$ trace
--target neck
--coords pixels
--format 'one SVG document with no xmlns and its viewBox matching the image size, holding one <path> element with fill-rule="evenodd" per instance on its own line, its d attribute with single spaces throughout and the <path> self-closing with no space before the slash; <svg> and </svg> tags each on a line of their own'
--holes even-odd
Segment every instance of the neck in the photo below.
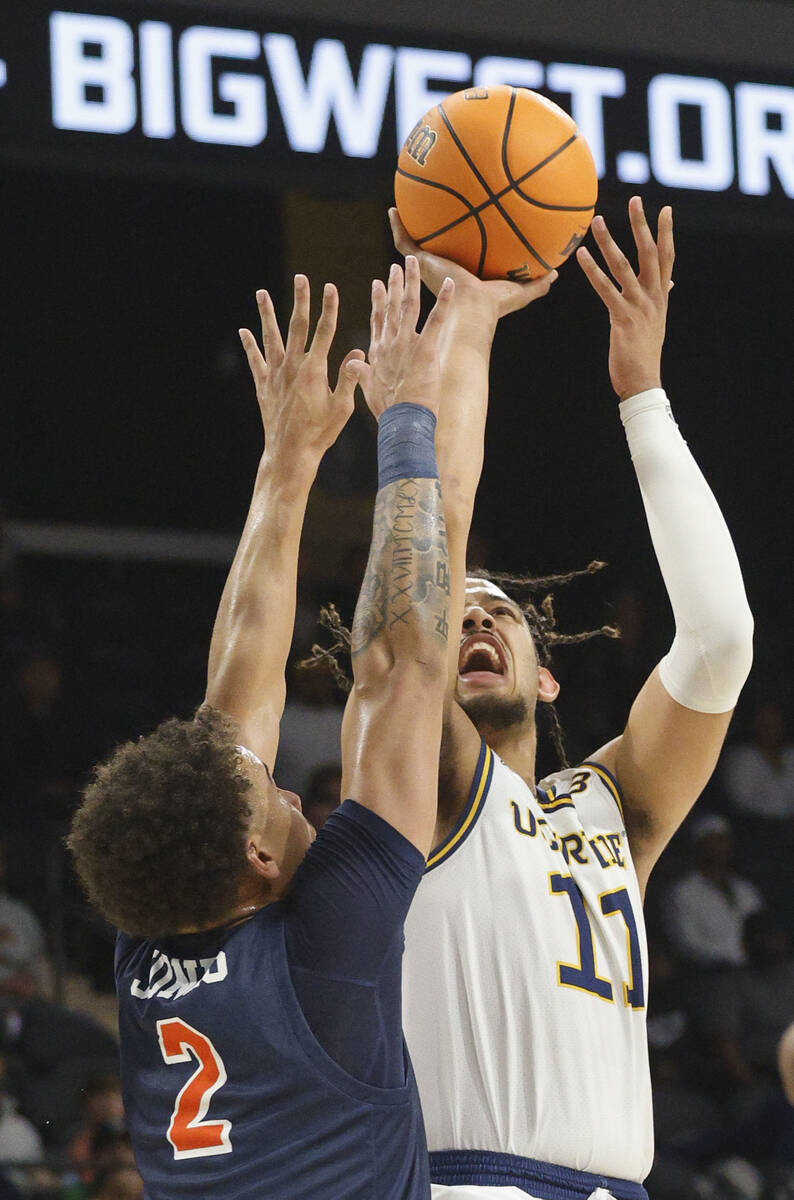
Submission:
<svg viewBox="0 0 794 1200">
<path fill-rule="evenodd" d="M 218 919 L 206 925 L 200 926 L 183 927 L 177 931 L 178 935 L 192 934 L 208 932 L 209 930 L 229 927 L 242 923 L 250 918 L 270 901 L 254 903 L 239 904 Z"/>
<path fill-rule="evenodd" d="M 507 765 L 523 779 L 534 793 L 535 789 L 535 774 L 537 739 L 536 723 L 532 722 L 509 728 L 493 731 L 484 726 L 480 731 L 483 738 Z"/>
</svg>

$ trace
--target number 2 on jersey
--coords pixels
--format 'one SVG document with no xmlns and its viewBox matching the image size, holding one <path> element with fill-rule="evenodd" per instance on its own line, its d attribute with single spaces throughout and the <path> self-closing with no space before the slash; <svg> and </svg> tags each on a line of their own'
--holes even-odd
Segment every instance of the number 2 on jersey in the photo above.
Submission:
<svg viewBox="0 0 794 1200">
<path fill-rule="evenodd" d="M 165 1062 L 171 1064 L 195 1061 L 199 1065 L 178 1093 L 167 1134 L 176 1160 L 229 1153 L 232 1149 L 230 1137 L 231 1122 L 224 1119 L 209 1121 L 205 1120 L 211 1098 L 226 1081 L 226 1071 L 222 1060 L 209 1038 L 179 1018 L 168 1018 L 157 1021 L 157 1031 L 160 1048 Z"/>
<path fill-rule="evenodd" d="M 613 990 L 611 982 L 597 974 L 593 933 L 583 896 L 572 876 L 552 873 L 548 876 L 551 894 L 567 895 L 576 921 L 579 961 L 576 965 L 561 962 L 557 964 L 558 982 L 562 985 L 586 991 L 608 1001 L 613 1002 Z M 629 980 L 623 982 L 624 1005 L 636 1009 L 644 1008 L 644 993 L 639 935 L 628 891 L 622 888 L 601 895 L 599 899 L 601 910 L 605 918 L 619 913 L 625 924 Z"/>
</svg>

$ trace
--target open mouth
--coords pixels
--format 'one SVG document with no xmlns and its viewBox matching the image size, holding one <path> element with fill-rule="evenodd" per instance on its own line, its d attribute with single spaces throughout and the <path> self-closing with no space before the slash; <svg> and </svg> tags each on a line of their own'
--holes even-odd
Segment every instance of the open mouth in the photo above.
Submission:
<svg viewBox="0 0 794 1200">
<path fill-rule="evenodd" d="M 463 642 L 460 650 L 458 671 L 461 678 L 473 680 L 482 675 L 503 676 L 506 671 L 506 663 L 504 653 L 501 646 L 495 638 L 482 634 L 474 634 Z"/>
</svg>

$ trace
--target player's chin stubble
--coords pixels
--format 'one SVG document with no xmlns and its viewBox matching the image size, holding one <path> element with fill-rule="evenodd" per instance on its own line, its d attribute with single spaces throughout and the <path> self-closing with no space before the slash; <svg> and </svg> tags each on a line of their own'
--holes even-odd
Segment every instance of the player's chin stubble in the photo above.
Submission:
<svg viewBox="0 0 794 1200">
<path fill-rule="evenodd" d="M 525 724 L 529 715 L 529 706 L 523 697 L 504 697 L 488 695 L 473 696 L 459 703 L 478 731 L 501 732 Z"/>
</svg>

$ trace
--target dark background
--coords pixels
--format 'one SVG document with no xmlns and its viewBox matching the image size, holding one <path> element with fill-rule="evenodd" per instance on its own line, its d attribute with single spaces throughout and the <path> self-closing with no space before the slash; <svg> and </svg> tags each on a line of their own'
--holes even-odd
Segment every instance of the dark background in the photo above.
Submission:
<svg viewBox="0 0 794 1200">
<path fill-rule="evenodd" d="M 327 277 L 340 283 L 342 323 L 333 365 L 355 343 L 366 347 L 368 280 L 386 272 L 393 255 L 387 221 L 392 161 L 340 165 L 333 146 L 322 159 L 276 150 L 272 172 L 261 164 L 236 170 L 230 149 L 167 143 L 43 135 L 41 123 L 8 140 L 10 89 L 0 89 L 0 796 L 0 839 L 9 851 L 8 888 L 36 910 L 46 927 L 60 1001 L 74 972 L 89 980 L 93 996 L 111 990 L 111 935 L 84 906 L 61 843 L 91 761 L 172 713 L 187 717 L 202 698 L 211 625 L 226 572 L 225 550 L 190 563 L 132 556 L 126 530 L 173 531 L 172 549 L 194 546 L 200 533 L 224 535 L 229 556 L 243 523 L 262 442 L 260 419 L 236 329 L 256 323 L 255 288 L 269 288 L 286 325 L 294 271 L 308 272 L 316 297 Z M 609 569 L 559 590 L 555 609 L 565 632 L 624 620 L 627 637 L 560 651 L 555 669 L 563 685 L 560 709 L 574 761 L 619 732 L 636 689 L 671 641 L 673 625 L 607 373 L 608 320 L 601 304 L 572 260 L 546 299 L 502 321 L 494 346 L 485 467 L 475 516 L 476 558 L 492 568 L 546 574 L 605 559 Z M 769 198 L 681 191 L 675 198 L 677 254 L 662 374 L 677 420 L 718 499 L 735 540 L 756 622 L 755 662 L 730 734 L 731 742 L 747 740 L 757 705 L 771 699 L 791 718 L 792 472 L 794 205 L 777 186 Z M 99 12 L 283 31 L 421 46 L 609 64 L 787 83 L 794 60 L 794 7 L 774 0 L 672 0 L 666 5 L 613 0 L 595 10 L 590 0 L 502 0 L 488 5 L 404 0 L 395 12 L 355 0 L 236 0 L 233 15 L 221 0 L 85 5 Z M 374 422 L 360 410 L 324 464 L 306 525 L 299 613 L 301 649 L 317 635 L 313 619 L 322 601 L 337 599 L 349 619 L 366 552 L 368 510 L 374 490 Z M 738 832 L 737 862 L 794 935 L 790 880 L 794 826 L 762 835 L 747 816 Z M 686 827 L 660 861 L 646 908 L 655 971 L 665 960 L 665 888 L 693 864 Z M 606 179 L 598 202 L 619 242 L 630 248 L 626 206 L 633 189 Z M 31 661 L 57 677 L 42 715 L 22 705 L 20 678 Z M 3 32 L 13 25 L 19 49 L 30 14 L 50 11 L 37 1 L 0 10 L 0 58 L 13 56 Z M 290 673 L 290 695 L 310 709 L 331 690 Z M 729 811 L 719 769 L 697 811 Z M 30 79 L 31 110 L 47 115 L 46 78 Z M 671 1002 L 701 979 L 689 965 L 680 964 Z M 689 1185 L 654 1183 L 653 1200 L 683 1200 Z M 651 220 L 665 198 L 656 186 L 647 193 Z M 114 531 L 114 554 L 100 551 L 102 530 Z M 539 774 L 557 766 L 543 742 Z M 75 552 L 75 526 L 86 526 L 83 556 Z M 47 63 L 38 19 L 35 61 Z M 31 532 L 49 542 L 47 554 L 32 549 Z"/>
<path fill-rule="evenodd" d="M 254 320 L 253 289 L 268 286 L 288 314 L 279 198 L 265 192 L 17 168 L 3 180 L 3 388 L 2 491 L 10 517 L 237 532 L 242 524 L 260 444 L 258 419 L 235 329 Z M 572 260 L 547 299 L 502 322 L 494 352 L 487 456 L 475 523 L 492 545 L 494 565 L 548 572 L 603 557 L 610 562 L 612 587 L 624 579 L 656 582 L 644 519 L 607 374 L 608 326 L 601 306 Z M 762 646 L 766 631 L 786 620 L 792 588 L 790 402 L 794 355 L 791 321 L 794 238 L 765 236 L 761 224 L 756 234 L 679 230 L 663 375 L 678 421 L 719 500 L 737 543 Z M 626 244 L 627 219 L 616 212 L 613 230 Z M 380 264 L 361 261 L 361 274 L 374 275 Z M 385 254 L 389 238 L 384 214 L 382 235 Z"/>
</svg>

